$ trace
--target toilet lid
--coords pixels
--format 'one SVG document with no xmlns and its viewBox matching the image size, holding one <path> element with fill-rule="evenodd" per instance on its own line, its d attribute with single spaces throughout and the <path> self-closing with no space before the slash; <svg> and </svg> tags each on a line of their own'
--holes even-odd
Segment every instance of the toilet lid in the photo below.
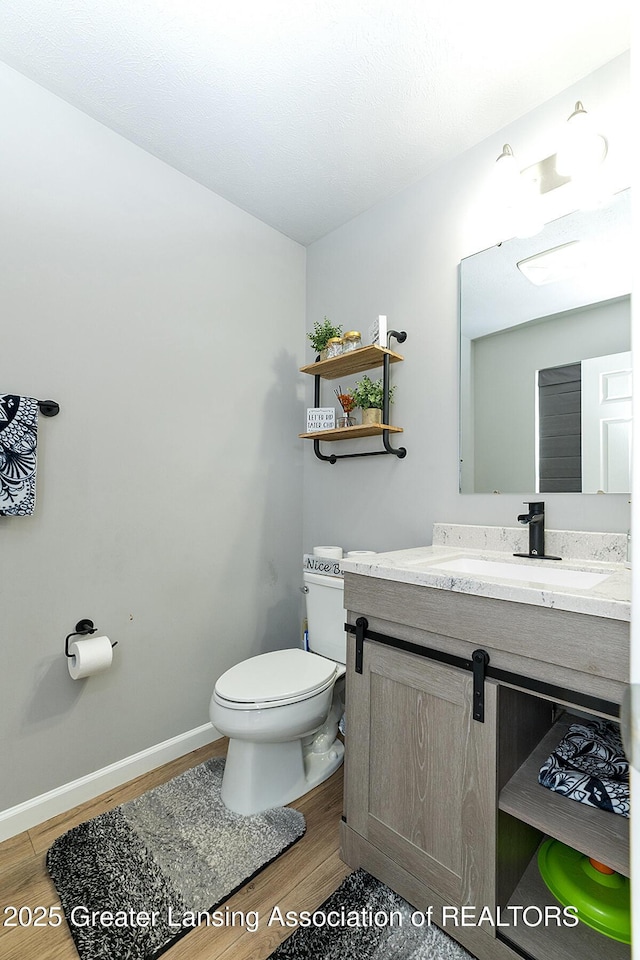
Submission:
<svg viewBox="0 0 640 960">
<path fill-rule="evenodd" d="M 294 648 L 259 655 L 237 664 L 222 675 L 215 685 L 215 693 L 223 699 L 239 703 L 263 703 L 304 698 L 325 688 L 332 682 L 336 674 L 336 665 L 333 661 L 300 649 Z"/>
</svg>

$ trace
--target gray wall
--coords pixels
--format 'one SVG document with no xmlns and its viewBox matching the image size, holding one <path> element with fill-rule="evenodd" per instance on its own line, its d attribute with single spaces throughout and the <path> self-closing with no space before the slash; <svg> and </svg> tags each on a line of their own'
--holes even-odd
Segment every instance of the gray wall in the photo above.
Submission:
<svg viewBox="0 0 640 960">
<path fill-rule="evenodd" d="M 475 491 L 525 492 L 535 489 L 535 399 L 537 370 L 575 362 L 588 358 L 628 351 L 630 347 L 631 319 L 629 297 L 549 319 L 541 323 L 528 324 L 473 341 L 474 371 L 474 411 Z"/>
<path fill-rule="evenodd" d="M 208 704 L 216 677 L 232 663 L 267 649 L 300 642 L 299 582 L 301 549 L 302 452 L 296 435 L 304 408 L 296 389 L 296 371 L 303 359 L 305 250 L 7 68 L 0 65 L 0 111 L 4 145 L 0 153 L 1 255 L 0 391 L 58 400 L 62 410 L 56 419 L 40 418 L 36 512 L 32 518 L 0 518 L 0 810 L 208 722 Z M 79 683 L 70 680 L 63 652 L 64 636 L 85 616 L 118 643 L 111 671 Z"/>
<path fill-rule="evenodd" d="M 398 393 L 391 420 L 406 429 L 401 440 L 409 452 L 405 460 L 387 457 L 341 461 L 332 466 L 316 460 L 310 448 L 305 453 L 304 549 L 319 543 L 337 543 L 348 549 L 392 549 L 431 543 L 433 521 L 514 525 L 523 495 L 462 495 L 458 493 L 458 263 L 463 258 L 502 239 L 496 235 L 490 185 L 494 163 L 506 141 L 511 144 L 523 168 L 555 152 L 560 129 L 578 98 L 596 118 L 603 117 L 609 136 L 608 171 L 616 190 L 629 185 L 627 159 L 633 155 L 624 117 L 629 95 L 628 58 L 626 54 L 389 200 L 383 202 L 309 247 L 307 278 L 307 323 L 326 314 L 349 329 L 367 331 L 374 316 L 386 313 L 391 328 L 406 329 L 409 337 L 399 350 L 407 360 L 392 369 Z M 629 527 L 628 496 L 546 495 L 548 524 L 552 528 L 623 531 Z M 572 204 L 564 186 L 546 197 L 546 221 L 568 212 Z"/>
<path fill-rule="evenodd" d="M 629 58 L 623 57 L 477 147 L 313 245 L 309 250 L 305 320 L 305 251 L 5 67 L 0 67 L 3 149 L 0 153 L 2 232 L 0 390 L 59 400 L 61 415 L 40 423 L 37 511 L 33 518 L 0 519 L 0 738 L 0 810 L 207 722 L 209 697 L 216 677 L 229 665 L 262 650 L 298 643 L 300 552 L 318 543 L 337 542 L 348 548 L 388 549 L 430 542 L 433 521 L 512 523 L 523 498 L 458 495 L 457 335 L 457 265 L 461 259 L 493 242 L 480 199 L 506 133 L 527 165 L 553 152 L 557 128 L 579 97 L 594 111 L 619 102 L 619 131 L 624 131 Z M 313 459 L 312 444 L 296 439 L 305 426 L 304 407 L 312 402 L 312 380 L 296 370 L 312 357 L 303 333 L 326 314 L 349 328 L 367 329 L 380 312 L 409 333 L 404 362 L 393 370 L 398 393 L 392 419 L 405 427 L 406 461 L 388 457 L 323 464 Z M 70 682 L 62 652 L 63 639 L 79 618 L 87 616 L 119 642 L 112 670 L 85 683 Z M 547 496 L 550 526 L 581 529 L 627 530 L 627 497 Z M 626 150 L 608 125 L 611 164 Z"/>
</svg>

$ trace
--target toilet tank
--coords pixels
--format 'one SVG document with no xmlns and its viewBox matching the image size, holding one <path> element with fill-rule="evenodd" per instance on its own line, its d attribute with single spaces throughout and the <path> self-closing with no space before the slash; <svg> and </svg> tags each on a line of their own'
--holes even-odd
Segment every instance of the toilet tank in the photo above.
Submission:
<svg viewBox="0 0 640 960">
<path fill-rule="evenodd" d="M 304 571 L 303 578 L 306 589 L 306 606 L 308 626 L 309 648 L 312 652 L 331 659 L 342 664 L 346 663 L 346 634 L 343 626 L 346 618 L 343 604 L 344 582 L 342 578 L 323 575 Z"/>
</svg>

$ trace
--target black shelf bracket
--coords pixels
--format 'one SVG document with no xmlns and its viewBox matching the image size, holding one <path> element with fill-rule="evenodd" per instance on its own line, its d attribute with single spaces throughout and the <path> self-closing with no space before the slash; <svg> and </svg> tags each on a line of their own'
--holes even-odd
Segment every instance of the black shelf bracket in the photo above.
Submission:
<svg viewBox="0 0 640 960">
<path fill-rule="evenodd" d="M 391 431 L 384 429 L 382 433 L 383 450 L 355 453 L 326 455 L 321 452 L 319 439 L 314 439 L 313 443 L 315 456 L 321 460 L 334 464 L 341 459 L 350 459 L 366 457 L 393 455 L 400 459 L 404 459 L 408 453 L 405 447 L 394 448 L 389 439 Z M 389 423 L 390 409 L 389 393 L 390 389 L 390 356 L 386 353 L 383 358 L 383 396 L 382 419 L 383 423 Z M 390 341 L 392 337 L 396 339 L 398 343 L 402 343 L 408 338 L 405 331 L 390 330 L 387 334 L 387 348 L 390 349 Z M 320 407 L 320 385 L 321 377 L 317 374 L 314 378 L 314 407 Z"/>
</svg>

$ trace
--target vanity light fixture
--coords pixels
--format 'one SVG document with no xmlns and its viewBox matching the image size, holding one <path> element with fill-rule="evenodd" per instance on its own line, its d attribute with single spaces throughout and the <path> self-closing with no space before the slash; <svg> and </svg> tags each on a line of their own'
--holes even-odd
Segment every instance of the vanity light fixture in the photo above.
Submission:
<svg viewBox="0 0 640 960">
<path fill-rule="evenodd" d="M 542 230 L 544 225 L 539 208 L 539 191 L 537 183 L 520 171 L 519 165 L 509 144 L 504 144 L 502 152 L 496 160 L 497 201 L 509 224 L 507 234 L 512 232 L 519 238 L 534 236 Z"/>
<path fill-rule="evenodd" d="M 510 143 L 504 144 L 502 152 L 496 161 L 496 214 L 505 221 L 501 229 L 502 236 L 530 237 L 540 232 L 544 226 L 540 196 L 572 181 L 576 209 L 587 209 L 600 204 L 606 199 L 599 174 L 599 169 L 607 155 L 608 147 L 606 138 L 598 132 L 581 101 L 577 101 L 561 136 L 558 152 L 520 170 Z"/>
<path fill-rule="evenodd" d="M 608 146 L 606 138 L 597 131 L 592 119 L 585 109 L 581 101 L 576 101 L 574 110 L 568 119 L 563 132 L 560 147 L 556 155 L 556 172 L 562 176 L 579 177 L 592 174 L 602 163 L 607 156 Z"/>
<path fill-rule="evenodd" d="M 517 194 L 520 186 L 520 169 L 510 144 L 504 144 L 501 154 L 496 159 L 495 164 L 495 186 L 500 199 L 503 203 L 511 204 L 514 198 Z"/>
<path fill-rule="evenodd" d="M 509 144 L 504 144 L 502 152 L 496 160 L 496 164 L 500 165 L 499 169 L 501 173 L 504 171 L 512 171 L 519 172 L 517 168 L 512 148 Z M 510 177 L 513 174 L 509 173 Z"/>
</svg>

